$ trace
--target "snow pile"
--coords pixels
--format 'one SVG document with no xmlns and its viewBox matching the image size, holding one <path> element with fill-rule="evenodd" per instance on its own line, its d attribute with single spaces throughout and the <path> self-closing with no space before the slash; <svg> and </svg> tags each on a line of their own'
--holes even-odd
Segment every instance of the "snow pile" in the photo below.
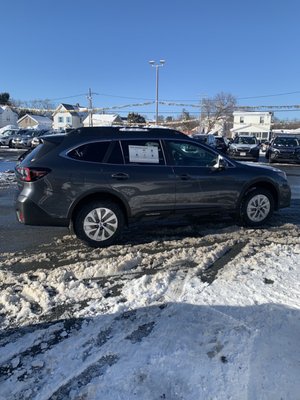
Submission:
<svg viewBox="0 0 300 400">
<path fill-rule="evenodd" d="M 16 184 L 16 178 L 13 170 L 6 170 L 8 171 L 0 172 L 0 188 L 4 188 L 9 187 Z"/>
<path fill-rule="evenodd" d="M 79 244 L 70 236 L 30 254 L 2 254 L 0 307 L 1 332 L 0 337 L 0 399 L 103 399 L 107 400 L 200 399 L 278 399 L 293 400 L 300 397 L 300 355 L 299 348 L 300 326 L 299 310 L 300 250 L 299 226 L 287 224 L 278 229 L 274 228 L 257 230 L 245 229 L 234 226 L 216 231 L 206 230 L 203 236 L 187 235 L 182 240 L 169 233 L 166 239 L 114 246 L 106 249 L 89 249 Z"/>
</svg>

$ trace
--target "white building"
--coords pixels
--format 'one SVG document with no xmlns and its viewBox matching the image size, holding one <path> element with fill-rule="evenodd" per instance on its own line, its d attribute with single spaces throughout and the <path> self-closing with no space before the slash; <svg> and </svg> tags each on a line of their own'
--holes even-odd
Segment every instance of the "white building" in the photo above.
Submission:
<svg viewBox="0 0 300 400">
<path fill-rule="evenodd" d="M 4 127 L 8 125 L 13 125 L 17 126 L 18 114 L 13 111 L 12 110 L 9 106 L 5 105 L 0 105 L 0 128 Z"/>
<path fill-rule="evenodd" d="M 271 128 L 272 112 L 249 112 L 237 111 L 233 113 L 234 121 L 233 128 L 231 129 L 231 133 L 232 137 L 239 135 L 252 135 L 256 136 L 259 140 L 266 140 L 270 139 L 271 133 Z"/>
<path fill-rule="evenodd" d="M 200 125 L 197 129 L 199 133 L 208 134 L 212 134 L 216 136 L 224 136 L 226 132 L 225 131 L 226 122 L 227 118 L 225 117 L 220 117 L 218 120 L 214 121 L 213 126 L 209 117 L 205 117 L 205 118 L 201 120 Z"/>
<path fill-rule="evenodd" d="M 92 126 L 96 127 L 99 126 L 108 126 L 119 125 L 123 125 L 123 121 L 121 117 L 117 114 L 93 114 L 92 117 Z M 89 127 L 90 125 L 90 116 L 87 116 L 83 121 L 83 126 L 85 127 Z"/>
<path fill-rule="evenodd" d="M 58 130 L 63 130 L 67 128 L 73 128 L 75 129 L 83 126 L 83 121 L 87 114 L 84 108 L 82 108 L 78 105 L 72 105 L 61 103 L 57 108 L 52 115 L 53 117 L 53 129 Z"/>
<path fill-rule="evenodd" d="M 28 129 L 26 128 L 33 129 L 39 129 L 41 130 L 46 129 L 50 130 L 52 127 L 52 120 L 46 116 L 34 115 L 27 114 L 18 120 L 18 126 L 23 129 Z"/>
</svg>

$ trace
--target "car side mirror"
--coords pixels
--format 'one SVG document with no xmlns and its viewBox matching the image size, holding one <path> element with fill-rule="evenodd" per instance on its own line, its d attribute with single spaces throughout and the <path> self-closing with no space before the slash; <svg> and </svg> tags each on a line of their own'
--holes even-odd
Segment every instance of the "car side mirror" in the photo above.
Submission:
<svg viewBox="0 0 300 400">
<path fill-rule="evenodd" d="M 226 168 L 228 164 L 227 163 L 225 159 L 220 155 L 218 155 L 216 162 L 213 166 L 212 165 L 213 170 L 222 170 Z"/>
</svg>

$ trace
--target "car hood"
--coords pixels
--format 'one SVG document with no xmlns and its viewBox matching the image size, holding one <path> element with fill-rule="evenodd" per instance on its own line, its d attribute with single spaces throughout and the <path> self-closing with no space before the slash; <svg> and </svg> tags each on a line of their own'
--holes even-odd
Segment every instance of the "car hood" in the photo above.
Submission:
<svg viewBox="0 0 300 400">
<path fill-rule="evenodd" d="M 275 149 L 287 151 L 298 151 L 300 150 L 300 146 L 295 146 L 291 147 L 285 146 L 272 145 L 271 147 Z"/>
<path fill-rule="evenodd" d="M 246 165 L 252 168 L 256 168 L 270 170 L 276 172 L 281 172 L 282 174 L 282 170 L 279 169 L 272 166 L 258 163 L 252 164 L 254 163 L 241 161 L 238 163 L 241 164 Z"/>
<path fill-rule="evenodd" d="M 259 145 L 255 144 L 232 144 L 231 143 L 230 148 L 234 149 L 245 150 L 250 150 L 255 148 Z"/>
</svg>

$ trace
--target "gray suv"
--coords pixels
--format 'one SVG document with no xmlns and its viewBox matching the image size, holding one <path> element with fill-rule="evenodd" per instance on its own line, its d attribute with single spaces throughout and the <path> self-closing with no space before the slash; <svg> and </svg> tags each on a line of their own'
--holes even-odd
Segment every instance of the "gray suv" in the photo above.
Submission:
<svg viewBox="0 0 300 400">
<path fill-rule="evenodd" d="M 93 247 L 102 247 L 115 243 L 126 224 L 145 218 L 159 218 L 180 215 L 208 215 L 217 213 L 234 215 L 242 224 L 255 227 L 261 225 L 269 219 L 273 211 L 290 205 L 291 192 L 284 172 L 271 167 L 250 166 L 230 159 L 208 146 L 200 143 L 177 131 L 159 128 L 144 128 L 98 127 L 100 128 L 80 128 L 63 135 L 44 136 L 42 143 L 29 153 L 16 167 L 16 174 L 19 188 L 19 193 L 16 203 L 16 211 L 19 222 L 31 225 L 46 225 L 69 226 L 81 240 Z"/>
</svg>

